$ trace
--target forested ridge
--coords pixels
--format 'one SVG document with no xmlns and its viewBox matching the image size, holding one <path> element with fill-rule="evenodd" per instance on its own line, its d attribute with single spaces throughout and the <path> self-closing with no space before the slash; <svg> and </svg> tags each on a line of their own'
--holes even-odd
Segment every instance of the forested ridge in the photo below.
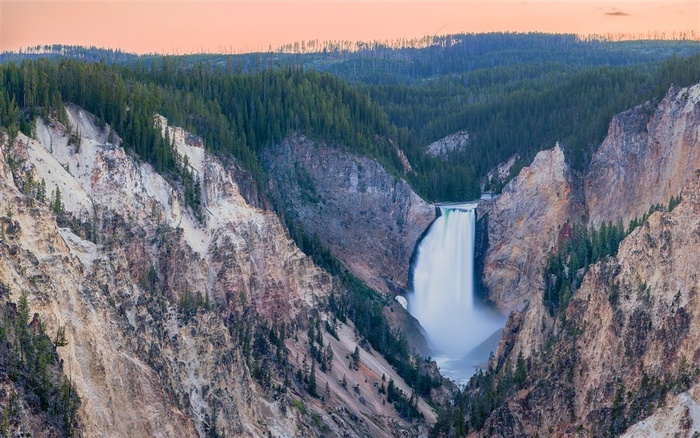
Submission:
<svg viewBox="0 0 700 438">
<path fill-rule="evenodd" d="M 444 77 L 413 85 L 351 85 L 335 76 L 295 66 L 262 69 L 256 72 L 233 72 L 205 63 L 190 65 L 177 58 L 166 58 L 149 66 L 128 67 L 71 60 L 51 61 L 45 59 L 7 64 L 1 67 L 0 122 L 12 131 L 20 130 L 31 135 L 33 118 L 52 109 L 60 114 L 63 101 L 82 105 L 121 135 L 125 146 L 163 172 L 181 175 L 181 164 L 152 121 L 153 114 L 159 113 L 200 135 L 211 152 L 234 157 L 264 187 L 265 176 L 257 156 L 262 147 L 273 147 L 293 130 L 337 144 L 352 152 L 377 158 L 390 172 L 406 178 L 420 195 L 430 200 L 465 200 L 479 196 L 480 183 L 491 168 L 517 154 L 521 157 L 513 172 L 529 162 L 536 153 L 560 140 L 574 168 L 582 171 L 606 132 L 607 125 L 613 114 L 647 100 L 659 100 L 672 84 L 680 86 L 700 81 L 700 54 L 687 58 L 673 57 L 660 64 L 638 67 L 594 67 L 570 72 L 555 65 L 521 66 L 473 71 L 457 77 Z M 466 150 L 443 159 L 425 155 L 426 143 L 461 129 L 469 131 L 472 138 Z M 414 171 L 405 174 L 398 151 L 405 152 Z"/>
<path fill-rule="evenodd" d="M 626 66 L 657 62 L 674 54 L 685 57 L 698 53 L 700 47 L 697 41 L 684 39 L 673 40 L 655 39 L 624 41 L 615 41 L 596 36 L 584 38 L 571 34 L 522 33 L 496 32 L 479 34 L 456 34 L 440 36 L 427 36 L 419 39 L 386 41 L 297 41 L 266 52 L 235 55 L 200 54 L 184 55 L 179 58 L 186 66 L 203 62 L 231 70 L 256 71 L 263 67 L 294 65 L 331 73 L 355 83 L 384 84 L 408 84 L 449 75 L 459 75 L 473 71 L 520 65 L 557 64 L 580 68 L 603 65 Z M 161 59 L 150 55 L 131 58 L 124 62 L 131 65 L 157 63 Z M 101 55 L 94 50 L 80 56 L 94 58 Z M 109 52 L 104 58 L 119 62 Z"/>
<path fill-rule="evenodd" d="M 130 69 L 99 63 L 84 63 L 72 60 L 52 61 L 43 59 L 38 61 L 25 61 L 19 65 L 9 63 L 0 69 L 3 87 L 0 122 L 14 133 L 18 129 L 31 136 L 35 116 L 54 111 L 61 115 L 63 102 L 75 103 L 95 114 L 100 122 L 109 124 L 122 138 L 124 146 L 155 166 L 158 171 L 173 171 L 177 160 L 169 144 L 165 144 L 153 120 L 154 114 L 163 114 L 173 123 L 190 129 L 201 135 L 207 148 L 216 153 L 233 156 L 260 180 L 262 173 L 256 154 L 263 147 L 271 147 L 293 130 L 344 144 L 355 152 L 379 158 L 387 168 L 396 170 L 399 163 L 395 148 L 389 141 L 397 132 L 388 122 L 385 113 L 366 96 L 331 75 L 289 67 L 282 69 L 267 69 L 251 74 L 228 74 L 203 66 L 186 70 L 169 67 L 167 63 L 157 70 Z"/>
<path fill-rule="evenodd" d="M 489 33 L 465 33 L 433 36 L 411 39 L 360 41 L 334 40 L 309 40 L 290 43 L 261 52 L 233 54 L 231 49 L 219 48 L 219 54 L 212 51 L 180 56 L 183 61 L 191 65 L 202 62 L 221 65 L 230 64 L 247 71 L 259 70 L 260 66 L 276 66 L 292 64 L 328 72 L 354 81 L 378 83 L 402 83 L 450 74 L 458 74 L 473 70 L 509 65 L 535 63 L 557 63 L 575 65 L 632 65 L 653 62 L 673 54 L 688 56 L 698 52 L 697 40 L 693 40 L 693 35 L 666 35 L 658 34 L 614 36 L 592 35 L 585 37 L 572 34 L 553 34 L 534 32 L 493 32 Z M 0 52 L 0 63 L 42 58 L 69 58 L 92 62 L 104 61 L 108 63 L 131 65 L 161 60 L 162 56 L 154 53 L 138 55 L 117 49 L 58 44 L 46 44 L 22 48 L 15 52 Z"/>
<path fill-rule="evenodd" d="M 282 68 L 290 65 L 331 73 L 349 81 L 382 107 L 403 140 L 399 145 L 417 172 L 407 176 L 414 189 L 430 200 L 463 200 L 478 197 L 480 185 L 489 170 L 515 155 L 519 156 L 513 174 L 530 162 L 536 153 L 560 140 L 576 170 L 585 169 L 593 152 L 603 139 L 610 119 L 615 114 L 647 100 L 659 100 L 672 84 L 682 86 L 698 81 L 700 42 L 689 40 L 608 41 L 595 38 L 583 39 L 573 35 L 492 33 L 450 35 L 410 41 L 350 43 L 346 41 L 330 42 L 309 41 L 291 44 L 276 52 L 232 56 L 218 55 L 192 55 L 171 59 L 140 58 L 132 63 L 144 67 L 176 62 L 183 68 L 195 68 L 201 63 L 230 73 L 258 71 L 267 67 Z M 467 151 L 449 157 L 449 164 L 426 156 L 424 152 L 427 145 L 459 130 L 468 130 L 471 140 Z M 485 188 L 498 191 L 501 183 Z"/>
</svg>

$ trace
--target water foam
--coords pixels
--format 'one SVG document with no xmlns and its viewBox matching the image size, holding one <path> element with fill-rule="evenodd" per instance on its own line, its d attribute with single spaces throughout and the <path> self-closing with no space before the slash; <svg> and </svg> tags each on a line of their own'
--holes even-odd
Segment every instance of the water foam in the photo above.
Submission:
<svg viewBox="0 0 700 438">
<path fill-rule="evenodd" d="M 463 359 L 504 325 L 503 317 L 486 308 L 474 298 L 474 260 L 476 212 L 473 204 L 440 207 L 441 214 L 434 222 L 419 246 L 416 263 L 413 274 L 413 293 L 408 296 L 408 310 L 418 320 L 425 331 L 429 342 L 437 355 L 454 359 Z"/>
</svg>

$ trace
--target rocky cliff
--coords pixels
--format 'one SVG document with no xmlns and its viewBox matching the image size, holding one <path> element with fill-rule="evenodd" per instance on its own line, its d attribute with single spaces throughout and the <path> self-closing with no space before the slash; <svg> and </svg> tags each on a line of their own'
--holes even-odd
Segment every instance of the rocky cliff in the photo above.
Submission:
<svg viewBox="0 0 700 438">
<path fill-rule="evenodd" d="M 558 144 L 555 148 L 538 153 L 531 165 L 523 169 L 504 189 L 502 195 L 494 201 L 480 205 L 481 214 L 487 214 L 489 248 L 486 254 L 483 272 L 483 283 L 488 289 L 487 299 L 494 302 L 503 312 L 522 308 L 532 294 L 541 284 L 544 261 L 556 243 L 561 227 L 571 218 L 580 218 L 584 212 L 581 191 L 566 163 L 562 149 Z"/>
<path fill-rule="evenodd" d="M 700 266 L 695 260 L 700 241 L 700 171 L 685 188 L 683 202 L 671 212 L 657 212 L 622 242 L 617 256 L 604 260 L 592 267 L 567 309 L 565 317 L 550 328 L 547 345 L 527 358 L 527 376 L 520 390 L 490 416 L 486 426 L 489 436 L 523 436 L 568 434 L 575 436 L 604 436 L 621 434 L 629 426 L 652 414 L 659 407 L 669 404 L 665 412 L 679 411 L 678 415 L 667 417 L 664 427 L 669 436 L 689 436 L 700 428 L 695 416 L 699 402 L 696 390 L 685 392 L 699 383 L 700 302 L 698 296 Z M 521 346 L 531 343 L 525 334 L 521 332 L 510 350 L 511 359 L 520 354 Z M 540 316 L 528 308 L 522 318 L 541 324 Z M 636 426 L 631 431 L 647 431 L 658 418 Z M 532 300 L 542 300 L 539 292 Z"/>
<path fill-rule="evenodd" d="M 481 427 L 482 436 L 618 436 L 627 430 L 627 436 L 691 436 L 700 430 L 700 400 L 697 395 L 700 375 L 700 353 L 697 349 L 699 329 L 697 290 L 700 286 L 700 265 L 694 261 L 700 242 L 700 130 L 699 109 L 700 85 L 682 89 L 672 89 L 657 107 L 648 103 L 616 116 L 585 178 L 585 196 L 543 198 L 539 193 L 530 169 L 524 169 L 492 206 L 486 206 L 487 220 L 504 216 L 504 212 L 529 211 L 511 197 L 518 187 L 525 204 L 533 199 L 540 207 L 537 220 L 577 223 L 598 227 L 605 221 L 630 220 L 647 212 L 652 204 L 667 205 L 672 196 L 682 193 L 682 202 L 670 211 L 662 207 L 622 241 L 615 257 L 606 257 L 587 270 L 564 313 L 551 315 L 543 303 L 544 281 L 541 269 L 526 272 L 531 284 L 507 289 L 531 297 L 524 310 L 511 314 L 488 377 L 469 391 L 492 402 L 501 395 L 483 392 L 484 381 L 497 386 L 497 394 L 507 393 Z M 517 260 L 521 251 L 518 231 L 531 215 L 522 215 L 519 220 L 502 221 L 507 228 L 499 234 L 492 231 L 499 221 L 489 224 L 490 262 L 499 249 L 507 248 L 505 261 Z M 555 242 L 566 244 L 571 235 L 568 226 L 540 241 L 525 241 L 541 267 Z M 476 410 L 466 416 L 467 424 L 481 424 Z M 496 281 L 494 297 L 501 299 L 502 285 Z M 485 282 L 500 269 L 484 270 Z M 564 208 L 571 209 L 569 216 L 552 214 Z M 545 167 L 540 179 L 549 178 L 553 171 Z M 567 185 L 575 194 L 580 182 Z"/>
<path fill-rule="evenodd" d="M 3 236 L 0 245 L 0 281 L 14 303 L 25 290 L 29 305 L 51 338 L 64 330 L 66 344 L 57 348 L 63 370 L 83 400 L 78 413 L 81 436 L 263 436 L 318 436 L 322 435 L 393 436 L 417 433 L 424 425 L 408 425 L 377 390 L 384 376 L 409 395 L 411 390 L 379 354 L 366 345 L 355 368 L 349 370 L 347 358 L 358 344 L 352 324 L 336 321 L 323 306 L 331 292 L 343 294 L 338 282 L 319 268 L 294 245 L 276 214 L 248 205 L 231 170 L 206 153 L 196 137 L 159 120 L 201 185 L 202 211 L 200 215 L 184 204 L 182 190 L 175 176 L 164 177 L 120 148 L 118 136 L 98 127 L 94 117 L 77 107 L 68 107 L 71 130 L 54 120 L 37 120 L 36 140 L 20 135 L 16 143 L 3 145 L 0 154 L 0 209 Z M 304 333 L 313 320 L 334 322 L 336 336 L 318 330 L 315 341 L 333 348 L 334 354 L 324 360 L 325 371 L 316 369 L 320 398 L 310 397 L 306 389 L 313 344 Z M 435 419 L 431 408 L 421 399 L 415 404 L 429 422 Z M 293 377 L 298 369 L 303 381 Z"/>
<path fill-rule="evenodd" d="M 667 205 L 672 197 L 680 195 L 684 185 L 700 165 L 700 84 L 682 89 L 672 88 L 658 105 L 647 103 L 617 115 L 612 119 L 607 136 L 594 156 L 589 170 L 583 178 L 573 175 L 558 148 L 538 154 L 530 167 L 525 169 L 504 188 L 503 195 L 493 203 L 485 203 L 481 210 L 488 214 L 489 251 L 486 255 L 483 282 L 489 289 L 488 298 L 504 310 L 519 309 L 538 288 L 541 268 L 558 239 L 559 230 L 566 223 L 585 223 L 598 229 L 602 222 L 622 223 L 625 228 L 633 218 L 640 218 L 655 204 Z"/>
<path fill-rule="evenodd" d="M 387 293 L 400 293 L 406 288 L 411 257 L 417 242 L 436 216 L 435 208 L 417 196 L 406 182 L 387 173 L 379 163 L 371 159 L 348 154 L 328 144 L 319 144 L 302 136 L 292 136 L 266 154 L 265 161 L 274 185 L 271 191 L 277 197 L 293 226 L 299 226 L 307 236 L 318 239 L 335 257 L 344 262 L 351 272 L 375 289 Z"/>
<path fill-rule="evenodd" d="M 647 103 L 615 116 L 610 125 L 607 136 L 593 157 L 589 172 L 585 178 L 585 201 L 591 224 L 598 228 L 603 220 L 615 223 L 620 219 L 626 226 L 633 218 L 641 218 L 651 205 L 658 204 L 666 205 L 671 197 L 679 194 L 686 182 L 700 165 L 700 84 L 686 88 L 672 88 L 658 106 Z"/>
<path fill-rule="evenodd" d="M 427 154 L 433 157 L 439 157 L 446 158 L 451 152 L 461 152 L 465 150 L 468 145 L 470 140 L 469 133 L 465 130 L 461 130 L 436 141 L 427 146 L 426 151 Z"/>
</svg>

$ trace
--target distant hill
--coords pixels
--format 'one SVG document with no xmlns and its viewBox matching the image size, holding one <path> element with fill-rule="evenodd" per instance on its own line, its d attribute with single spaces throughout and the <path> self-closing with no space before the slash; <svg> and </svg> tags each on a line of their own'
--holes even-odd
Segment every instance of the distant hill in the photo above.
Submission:
<svg viewBox="0 0 700 438">
<path fill-rule="evenodd" d="M 239 54 L 219 54 L 207 53 L 176 56 L 181 64 L 192 65 L 202 62 L 243 71 L 253 71 L 262 68 L 295 65 L 332 73 L 348 79 L 375 84 L 401 83 L 510 65 L 555 63 L 564 65 L 587 66 L 607 65 L 612 66 L 635 65 L 658 61 L 673 55 L 686 57 L 700 52 L 700 42 L 692 40 L 651 40 L 611 41 L 593 38 L 585 39 L 573 34 L 517 33 L 496 32 L 479 34 L 460 34 L 426 37 L 414 40 L 354 42 L 342 41 L 319 41 L 295 42 L 267 52 Z M 156 54 L 139 55 L 115 49 L 55 44 L 23 48 L 20 52 L 0 52 L 0 63 L 41 58 L 67 58 L 85 61 L 123 64 L 128 63 L 157 63 L 166 55 Z"/>
<path fill-rule="evenodd" d="M 15 62 L 20 62 L 27 59 L 29 60 L 45 58 L 51 59 L 60 58 L 74 59 L 89 62 L 123 63 L 129 61 L 139 58 L 136 54 L 124 52 L 117 49 L 112 49 L 71 45 L 54 44 L 52 45 L 40 45 L 24 48 L 16 52 L 12 52 L 8 51 L 0 53 L 0 63 Z"/>
</svg>

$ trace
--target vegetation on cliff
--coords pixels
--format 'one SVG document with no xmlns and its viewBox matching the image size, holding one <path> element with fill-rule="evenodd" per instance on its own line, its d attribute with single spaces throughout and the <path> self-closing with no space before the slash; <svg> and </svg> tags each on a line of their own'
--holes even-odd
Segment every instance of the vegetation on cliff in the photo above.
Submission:
<svg viewBox="0 0 700 438">
<path fill-rule="evenodd" d="M 626 229 L 620 220 L 617 224 L 603 222 L 599 229 L 592 227 L 588 228 L 577 224 L 565 224 L 560 233 L 557 247 L 547 260 L 544 276 L 545 284 L 545 291 L 543 295 L 543 301 L 551 316 L 559 315 L 563 317 L 569 302 L 580 286 L 584 276 L 589 269 L 591 265 L 608 256 L 616 256 L 620 242 L 635 229 L 646 222 L 649 216 L 657 211 L 671 211 L 682 201 L 682 195 L 671 197 L 667 206 L 657 205 L 651 206 L 648 212 L 640 219 L 634 218 Z M 610 300 L 617 300 L 617 295 L 611 295 Z"/>
<path fill-rule="evenodd" d="M 8 301 L 9 289 L 0 282 L 0 378 L 3 383 L 8 378 L 14 386 L 0 394 L 0 435 L 9 436 L 11 431 L 22 430 L 22 424 L 26 419 L 22 411 L 25 409 L 42 419 L 44 427 L 61 436 L 73 436 L 79 426 L 77 412 L 80 405 L 80 397 L 63 367 L 62 362 L 57 355 L 56 348 L 66 344 L 65 333 L 60 330 L 52 341 L 46 333 L 38 314 L 31 316 L 25 292 L 21 297 L 17 305 Z M 2 222 L 3 234 L 6 224 Z"/>
<path fill-rule="evenodd" d="M 317 264 L 338 277 L 348 292 L 342 295 L 330 294 L 328 308 L 338 320 L 344 322 L 348 319 L 353 321 L 359 335 L 375 349 L 382 354 L 409 386 L 413 388 L 417 394 L 430 400 L 432 389 L 439 387 L 442 383 L 442 378 L 431 374 L 426 364 L 416 361 L 403 334 L 393 329 L 390 325 L 384 313 L 387 305 L 387 298 L 368 287 L 345 269 L 339 261 L 332 256 L 328 250 L 322 247 L 317 239 L 309 239 L 301 230 L 295 229 L 295 236 L 301 243 L 300 248 L 312 256 Z M 397 391 L 393 398 L 389 397 L 387 401 L 396 402 L 397 408 L 410 418 L 419 415 L 418 411 L 405 406 L 406 399 Z"/>
</svg>

